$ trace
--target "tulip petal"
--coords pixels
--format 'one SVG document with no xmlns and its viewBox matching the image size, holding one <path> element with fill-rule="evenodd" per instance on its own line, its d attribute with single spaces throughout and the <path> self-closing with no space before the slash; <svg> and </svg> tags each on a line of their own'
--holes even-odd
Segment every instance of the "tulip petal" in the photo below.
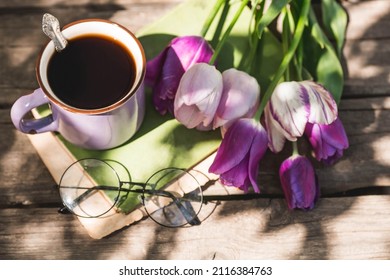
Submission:
<svg viewBox="0 0 390 280">
<path fill-rule="evenodd" d="M 204 118 L 202 113 L 196 105 L 191 105 L 189 106 L 182 106 L 178 109 L 175 111 L 175 115 L 178 120 L 188 128 L 191 129 L 196 127 L 202 123 Z"/>
<path fill-rule="evenodd" d="M 284 145 L 286 139 L 283 133 L 283 129 L 281 127 L 278 122 L 275 121 L 270 112 L 269 107 L 269 102 L 264 109 L 265 123 L 267 129 L 268 135 L 268 143 L 269 147 L 272 152 L 277 153 L 281 151 L 283 149 Z"/>
<path fill-rule="evenodd" d="M 183 68 L 187 70 L 192 66 L 197 63 L 202 63 L 200 62 L 208 63 L 213 55 L 213 49 L 203 37 L 197 36 L 181 36 L 183 37 L 178 37 L 172 40 L 171 44 L 171 48 L 176 54 L 180 59 L 181 64 Z"/>
<path fill-rule="evenodd" d="M 203 63 L 197 63 L 186 72 L 182 79 L 180 83 L 180 90 L 183 91 L 181 97 L 186 105 L 198 104 L 202 102 L 215 92 L 219 90 L 222 94 L 222 86 L 223 86 L 221 73 L 214 66 Z"/>
<path fill-rule="evenodd" d="M 327 125 L 312 124 L 308 122 L 305 132 L 306 135 L 313 148 L 316 159 L 324 162 L 328 164 L 332 164 L 343 155 L 343 150 L 347 149 L 349 145 L 347 136 L 343 126 L 339 118 L 331 124 Z"/>
<path fill-rule="evenodd" d="M 260 160 L 264 155 L 267 149 L 267 133 L 260 123 L 252 119 L 243 118 L 234 122 L 227 131 L 215 158 L 208 171 L 220 175 L 221 182 L 226 185 L 238 187 L 247 192 L 251 184 L 255 192 L 261 192 L 257 183 L 258 168 Z"/>
<path fill-rule="evenodd" d="M 146 85 L 149 86 L 154 87 L 158 79 L 161 75 L 162 67 L 165 61 L 165 59 L 168 48 L 165 48 L 161 53 L 154 58 L 148 61 L 146 65 L 145 82 Z"/>
<path fill-rule="evenodd" d="M 301 86 L 305 88 L 308 91 L 310 100 L 310 113 L 308 119 L 309 123 L 325 124 L 329 124 L 335 121 L 337 117 L 338 113 L 337 105 L 331 93 L 328 91 L 321 85 L 312 81 L 300 81 Z"/>
<path fill-rule="evenodd" d="M 212 122 L 222 93 L 222 75 L 215 67 L 204 63 L 199 63 L 190 68 L 183 76 L 179 85 L 174 103 L 174 114 L 176 119 L 187 127 L 189 128 L 193 128 L 202 123 L 205 128 Z"/>
<path fill-rule="evenodd" d="M 253 188 L 256 193 L 260 193 L 260 189 L 257 183 L 257 177 L 259 169 L 259 163 L 261 159 L 264 155 L 267 149 L 267 145 L 266 143 L 268 142 L 267 133 L 263 127 L 259 124 L 258 125 L 258 129 L 259 129 L 254 138 L 252 144 L 250 151 L 249 160 L 248 173 L 251 184 Z"/>
<path fill-rule="evenodd" d="M 307 122 L 310 110 L 310 100 L 308 92 L 305 87 L 301 87 L 298 82 L 283 82 L 276 87 L 271 97 L 269 104 L 269 111 L 272 116 L 281 126 L 284 136 L 291 141 L 295 141 L 297 136 L 298 137 L 302 136 Z"/>
<path fill-rule="evenodd" d="M 222 72 L 223 84 L 223 90 L 221 99 L 215 116 L 213 128 L 219 127 L 243 117 L 245 118 L 249 118 L 253 117 L 259 105 L 260 93 L 260 87 L 256 79 L 244 72 L 232 68 Z"/>
<path fill-rule="evenodd" d="M 344 149 L 348 148 L 349 145 L 347 136 L 345 130 L 341 121 L 338 117 L 333 123 L 327 126 L 326 125 L 322 125 L 320 126 L 324 132 L 322 135 L 323 135 L 323 140 L 330 145 L 331 145 L 338 149 Z"/>
<path fill-rule="evenodd" d="M 165 99 L 167 98 L 172 99 L 174 98 L 181 78 L 185 72 L 185 68 L 182 67 L 180 59 L 177 55 L 172 49 L 168 49 L 166 59 L 161 72 L 160 82 L 156 91 L 160 92 L 159 97 Z"/>
<path fill-rule="evenodd" d="M 247 121 L 243 121 L 240 119 L 234 123 L 227 131 L 223 140 L 218 150 L 214 161 L 210 167 L 209 171 L 216 174 L 221 174 L 226 172 L 230 170 L 242 162 L 244 158 L 248 153 L 252 144 L 255 133 L 254 128 L 255 124 L 254 120 Z"/>
<path fill-rule="evenodd" d="M 251 183 L 248 176 L 248 172 L 247 167 L 248 169 L 249 154 L 247 154 L 239 164 L 238 164 L 233 168 L 227 171 L 220 175 L 220 179 L 223 184 L 227 186 L 234 186 L 239 188 L 246 192 L 248 192 L 250 184 Z"/>
<path fill-rule="evenodd" d="M 162 69 L 161 76 L 159 82 L 155 85 L 153 98 L 153 102 L 157 111 L 163 115 L 168 111 L 171 113 L 173 112 L 173 100 L 175 96 L 180 80 L 185 71 L 180 65 L 179 59 L 173 55 L 170 55 L 168 60 L 165 63 Z"/>
</svg>

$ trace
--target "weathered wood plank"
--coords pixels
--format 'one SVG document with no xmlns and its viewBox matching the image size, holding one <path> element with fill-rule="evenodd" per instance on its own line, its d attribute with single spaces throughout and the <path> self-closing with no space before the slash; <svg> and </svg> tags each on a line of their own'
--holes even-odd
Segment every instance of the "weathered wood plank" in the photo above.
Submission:
<svg viewBox="0 0 390 280">
<path fill-rule="evenodd" d="M 349 21 L 347 32 L 347 40 L 378 39 L 389 38 L 390 18 L 390 1 L 386 0 L 375 0 L 373 1 L 342 1 L 343 5 L 346 9 L 348 13 Z"/>
<path fill-rule="evenodd" d="M 2 37 L 2 42 L 10 46 L 26 42 L 27 38 L 34 38 L 39 39 L 44 37 L 41 31 L 41 25 L 42 15 L 47 12 L 54 14 L 59 19 L 61 24 L 64 25 L 76 20 L 87 18 L 98 18 L 109 19 L 117 21 L 126 26 L 131 30 L 135 31 L 144 26 L 153 22 L 182 1 L 120 1 L 116 2 L 108 1 L 67 1 L 65 5 L 62 1 L 26 1 L 19 7 L 17 3 L 10 2 L 8 6 L 0 6 L 0 32 L 4 32 L 6 36 Z M 40 40 L 30 40 L 29 43 L 38 44 L 42 39 Z"/>
<path fill-rule="evenodd" d="M 377 96 L 389 95 L 390 91 L 389 87 L 390 75 L 390 39 L 384 39 L 382 40 L 367 40 L 359 41 L 353 40 L 347 41 L 344 50 L 346 65 L 345 85 L 343 98 Z"/>
<path fill-rule="evenodd" d="M 218 206 L 214 213 L 199 226 L 188 228 L 172 229 L 159 226 L 147 219 L 101 240 L 91 240 L 79 225 L 77 221 L 70 216 L 56 214 L 55 209 L 38 208 L 28 209 L 0 209 L 0 232 L 0 259 L 390 259 L 390 198 L 386 196 L 363 196 L 350 198 L 335 198 L 323 199 L 314 210 L 307 212 L 296 211 L 290 212 L 286 209 L 285 202 L 279 199 L 261 199 L 246 201 L 234 201 L 224 202 Z"/>
<path fill-rule="evenodd" d="M 0 201 L 0 208 L 6 205 L 25 204 L 33 204 L 59 202 L 58 191 L 53 186 L 54 182 L 46 168 L 43 164 L 35 150 L 28 139 L 25 135 L 17 131 L 11 123 L 9 115 L 9 110 L 0 109 L 0 176 L 1 180 L 0 185 L 1 190 Z"/>
<path fill-rule="evenodd" d="M 320 169 L 318 173 L 320 181 L 326 192 L 331 192 L 344 189 L 347 185 L 356 187 L 375 186 L 390 186 L 390 175 L 389 171 L 390 163 L 390 148 L 388 144 L 390 132 L 390 112 L 388 109 L 389 98 L 379 98 L 376 99 L 343 100 L 340 110 L 340 117 L 344 124 L 350 143 L 350 148 L 346 150 L 343 158 L 333 167 Z M 347 108 L 354 105 L 354 109 L 344 109 L 344 105 Z M 367 109 L 363 106 L 369 106 L 373 109 Z M 384 107 L 386 109 L 378 109 Z"/>
<path fill-rule="evenodd" d="M 97 6 L 104 7 L 105 5 L 109 6 L 122 5 L 152 5 L 157 4 L 172 5 L 176 5 L 185 0 L 67 0 L 65 4 L 63 0 L 38 0 L 34 1 L 26 0 L 2 0 L 0 4 L 0 8 L 17 8 L 19 9 L 29 7 L 48 7 L 53 6 L 57 7 L 76 6 Z"/>
</svg>

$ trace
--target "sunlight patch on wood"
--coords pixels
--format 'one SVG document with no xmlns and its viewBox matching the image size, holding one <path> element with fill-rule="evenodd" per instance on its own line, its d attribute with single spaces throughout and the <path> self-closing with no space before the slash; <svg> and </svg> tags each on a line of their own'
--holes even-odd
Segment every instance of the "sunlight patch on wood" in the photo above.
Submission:
<svg viewBox="0 0 390 280">
<path fill-rule="evenodd" d="M 390 160 L 389 156 L 390 152 L 390 145 L 389 147 L 390 140 L 390 136 L 385 136 L 377 138 L 372 144 L 371 143 L 374 153 L 374 157 L 373 155 L 374 160 L 381 164 L 386 166 L 390 166 Z"/>
<path fill-rule="evenodd" d="M 386 219 L 378 219 L 375 217 L 390 217 L 390 196 L 363 196 L 361 197 L 356 197 L 350 208 L 345 210 L 343 214 L 336 217 L 328 221 L 323 225 L 327 232 L 328 240 L 328 257 L 331 259 L 350 259 L 383 258 L 385 259 L 390 257 L 390 253 L 383 253 L 387 251 L 386 247 L 388 246 L 390 230 L 390 218 Z M 361 218 L 356 219 L 357 215 Z M 384 207 L 377 207 L 381 205 Z"/>
</svg>

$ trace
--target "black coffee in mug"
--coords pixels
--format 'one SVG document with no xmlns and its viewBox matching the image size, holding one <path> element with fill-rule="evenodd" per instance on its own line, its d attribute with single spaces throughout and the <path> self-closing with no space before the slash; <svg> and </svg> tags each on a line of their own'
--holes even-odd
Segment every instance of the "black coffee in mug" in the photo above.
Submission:
<svg viewBox="0 0 390 280">
<path fill-rule="evenodd" d="M 135 80 L 136 71 L 134 59 L 128 49 L 119 42 L 110 37 L 96 34 L 91 34 L 78 37 L 68 41 L 68 45 L 63 51 L 54 53 L 49 62 L 47 70 L 47 75 L 50 86 L 57 97 L 65 103 L 73 107 L 81 109 L 97 109 L 109 106 L 121 100 L 130 90 Z"/>
</svg>

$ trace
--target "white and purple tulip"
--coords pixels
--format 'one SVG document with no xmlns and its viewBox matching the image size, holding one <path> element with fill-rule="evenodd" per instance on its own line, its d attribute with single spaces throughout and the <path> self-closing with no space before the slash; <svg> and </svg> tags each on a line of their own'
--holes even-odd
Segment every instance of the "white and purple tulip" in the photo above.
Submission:
<svg viewBox="0 0 390 280">
<path fill-rule="evenodd" d="M 308 81 L 296 82 L 281 82 L 275 89 L 264 111 L 266 125 L 269 135 L 270 148 L 273 152 L 277 152 L 281 151 L 284 145 L 285 139 L 292 141 L 296 141 L 297 137 L 301 137 L 305 130 L 307 123 L 315 124 L 328 125 L 334 122 L 337 118 L 338 112 L 337 105 L 330 92 L 326 90 L 323 86 L 312 81 Z"/>
</svg>

